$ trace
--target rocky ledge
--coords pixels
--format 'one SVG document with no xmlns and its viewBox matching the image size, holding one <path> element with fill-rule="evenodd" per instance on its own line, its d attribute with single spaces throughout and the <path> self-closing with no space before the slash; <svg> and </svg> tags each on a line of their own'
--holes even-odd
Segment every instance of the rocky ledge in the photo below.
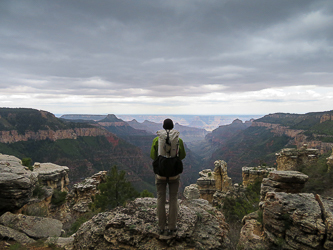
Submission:
<svg viewBox="0 0 333 250">
<path fill-rule="evenodd" d="M 111 211 L 98 214 L 80 227 L 75 236 L 73 249 L 178 249 L 228 249 L 230 243 L 228 236 L 229 228 L 222 213 L 218 211 L 205 200 L 199 199 L 188 201 L 179 201 L 179 215 L 177 223 L 178 230 L 172 235 L 160 235 L 158 232 L 158 225 L 156 216 L 157 198 L 139 198 L 134 201 L 129 203 L 124 207 L 118 207 Z"/>
<path fill-rule="evenodd" d="M 38 174 L 25 169 L 25 168 L 22 164 L 21 160 L 13 156 L 0 154 L 0 190 L 1 188 L 0 197 L 0 212 L 10 211 L 14 211 L 20 208 L 24 205 L 28 203 L 32 195 L 34 187 L 37 181 Z"/>
<path fill-rule="evenodd" d="M 69 180 L 68 176 L 69 170 L 69 168 L 65 166 L 62 166 L 51 163 L 35 163 L 33 167 L 33 172 L 34 172 L 38 174 L 38 179 L 42 184 L 44 186 L 48 186 L 54 189 L 58 189 L 60 191 L 68 191 Z"/>
</svg>

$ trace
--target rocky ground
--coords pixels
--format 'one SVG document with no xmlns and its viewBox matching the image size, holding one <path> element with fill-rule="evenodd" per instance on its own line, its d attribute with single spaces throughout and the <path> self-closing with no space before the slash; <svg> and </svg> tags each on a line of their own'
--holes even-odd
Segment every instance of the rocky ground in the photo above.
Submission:
<svg viewBox="0 0 333 250">
<path fill-rule="evenodd" d="M 76 234 L 73 244 L 75 249 L 179 249 L 228 249 L 230 242 L 228 236 L 229 229 L 223 215 L 208 203 L 208 201 L 200 199 L 189 201 L 180 201 L 179 211 L 179 215 L 177 223 L 178 231 L 171 235 L 165 234 L 161 235 L 158 232 L 158 227 L 156 213 L 157 202 L 156 198 L 139 198 L 124 207 L 118 207 L 111 211 L 98 214 L 80 228 Z"/>
</svg>

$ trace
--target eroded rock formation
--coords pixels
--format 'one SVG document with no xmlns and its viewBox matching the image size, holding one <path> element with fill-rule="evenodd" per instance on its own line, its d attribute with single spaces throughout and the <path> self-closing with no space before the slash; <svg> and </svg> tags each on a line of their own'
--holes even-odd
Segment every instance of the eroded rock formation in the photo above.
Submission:
<svg viewBox="0 0 333 250">
<path fill-rule="evenodd" d="M 275 168 L 263 167 L 259 166 L 257 167 L 243 167 L 242 170 L 242 178 L 243 182 L 242 183 L 244 187 L 246 187 L 259 181 L 260 182 L 261 182 L 263 178 L 268 177 L 266 176 L 270 173 L 269 172 L 277 170 Z"/>
<path fill-rule="evenodd" d="M 211 203 L 213 203 L 213 196 L 216 191 L 224 192 L 224 193 L 231 189 L 232 187 L 232 181 L 230 177 L 228 177 L 227 172 L 227 163 L 222 160 L 218 160 L 214 162 L 215 167 L 213 172 L 211 169 L 206 169 L 200 172 L 199 173 L 200 177 L 197 181 L 197 183 L 199 190 L 200 194 L 200 198 L 207 200 Z"/>
<path fill-rule="evenodd" d="M 47 186 L 60 191 L 68 191 L 69 180 L 68 176 L 69 170 L 69 168 L 65 166 L 60 166 L 56 164 L 50 163 L 35 163 L 33 167 L 33 172 L 38 174 L 38 179 L 40 183 L 44 186 Z"/>
<path fill-rule="evenodd" d="M 292 148 L 286 148 L 282 149 L 278 154 L 277 152 L 277 170 L 283 171 L 288 170 L 294 170 L 298 171 L 299 170 L 301 166 L 307 165 L 317 161 L 319 153 L 318 149 L 311 148 L 307 148 L 307 147 L 306 143 L 302 148 L 298 149 Z"/>
<path fill-rule="evenodd" d="M 92 176 L 87 178 L 83 181 L 74 185 L 72 191 L 68 194 L 67 198 L 69 205 L 74 212 L 84 213 L 90 211 L 89 206 L 92 202 L 92 198 L 95 196 L 98 191 L 98 188 L 97 190 L 99 184 L 105 182 L 107 173 L 107 171 L 100 171 Z"/>
<path fill-rule="evenodd" d="M 0 154 L 0 187 L 1 191 L 0 194 L 0 212 L 10 211 L 14 211 L 21 208 L 23 205 L 27 204 L 32 196 L 35 185 L 37 182 L 38 174 L 26 169 L 22 164 L 21 160 L 13 156 Z"/>
<path fill-rule="evenodd" d="M 199 199 L 200 197 L 200 193 L 199 188 L 197 184 L 192 184 L 189 186 L 185 187 L 183 194 L 186 199 L 188 200 Z"/>
<path fill-rule="evenodd" d="M 111 211 L 98 214 L 89 221 L 82 225 L 76 234 L 73 245 L 75 249 L 140 249 L 228 249 L 230 243 L 228 236 L 229 229 L 222 213 L 219 212 L 206 201 L 201 199 L 181 202 L 179 208 L 179 215 L 177 224 L 178 230 L 172 235 L 159 235 L 156 214 L 157 199 L 153 198 L 139 198 L 134 201 L 129 203 L 124 207 L 118 207 Z"/>
<path fill-rule="evenodd" d="M 268 174 L 268 177 L 263 179 L 262 181 L 260 194 L 261 196 L 261 201 L 265 200 L 266 193 L 271 192 L 275 192 L 296 193 L 300 193 L 308 179 L 308 176 L 300 172 L 296 171 L 273 171 Z"/>
<path fill-rule="evenodd" d="M 14 214 L 7 212 L 0 217 L 0 224 L 6 227 L 8 227 L 17 231 L 22 232 L 31 238 L 37 239 L 51 237 L 60 237 L 62 230 L 62 224 L 60 221 L 53 219 L 33 216 L 29 216 L 21 214 Z"/>
</svg>

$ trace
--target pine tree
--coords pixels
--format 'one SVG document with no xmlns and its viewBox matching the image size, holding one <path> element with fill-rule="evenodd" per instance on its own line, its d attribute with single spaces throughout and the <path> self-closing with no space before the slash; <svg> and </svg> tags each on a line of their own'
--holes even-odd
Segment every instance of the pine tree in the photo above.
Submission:
<svg viewBox="0 0 333 250">
<path fill-rule="evenodd" d="M 126 172 L 124 170 L 118 171 L 117 167 L 113 166 L 109 172 L 106 178 L 106 182 L 99 185 L 99 189 L 100 193 L 96 195 L 94 204 L 96 208 L 100 208 L 103 212 L 108 209 L 112 209 L 118 206 L 123 205 L 126 201 L 135 199 L 135 198 L 139 197 L 139 193 L 135 190 L 130 182 L 126 180 L 125 176 Z"/>
</svg>

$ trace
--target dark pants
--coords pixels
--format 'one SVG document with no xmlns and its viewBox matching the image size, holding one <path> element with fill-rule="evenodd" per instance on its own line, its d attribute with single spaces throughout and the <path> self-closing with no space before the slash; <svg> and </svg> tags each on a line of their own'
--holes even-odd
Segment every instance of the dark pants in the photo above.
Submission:
<svg viewBox="0 0 333 250">
<path fill-rule="evenodd" d="M 157 190 L 157 212 L 159 228 L 161 229 L 165 229 L 166 223 L 166 211 L 165 207 L 166 201 L 166 188 L 168 183 L 169 189 L 169 206 L 168 227 L 171 231 L 172 230 L 176 229 L 176 225 L 178 212 L 178 206 L 177 202 L 178 198 L 179 179 L 179 175 L 178 178 L 169 180 L 168 182 L 164 179 L 159 179 L 155 176 L 155 182 Z"/>
</svg>

